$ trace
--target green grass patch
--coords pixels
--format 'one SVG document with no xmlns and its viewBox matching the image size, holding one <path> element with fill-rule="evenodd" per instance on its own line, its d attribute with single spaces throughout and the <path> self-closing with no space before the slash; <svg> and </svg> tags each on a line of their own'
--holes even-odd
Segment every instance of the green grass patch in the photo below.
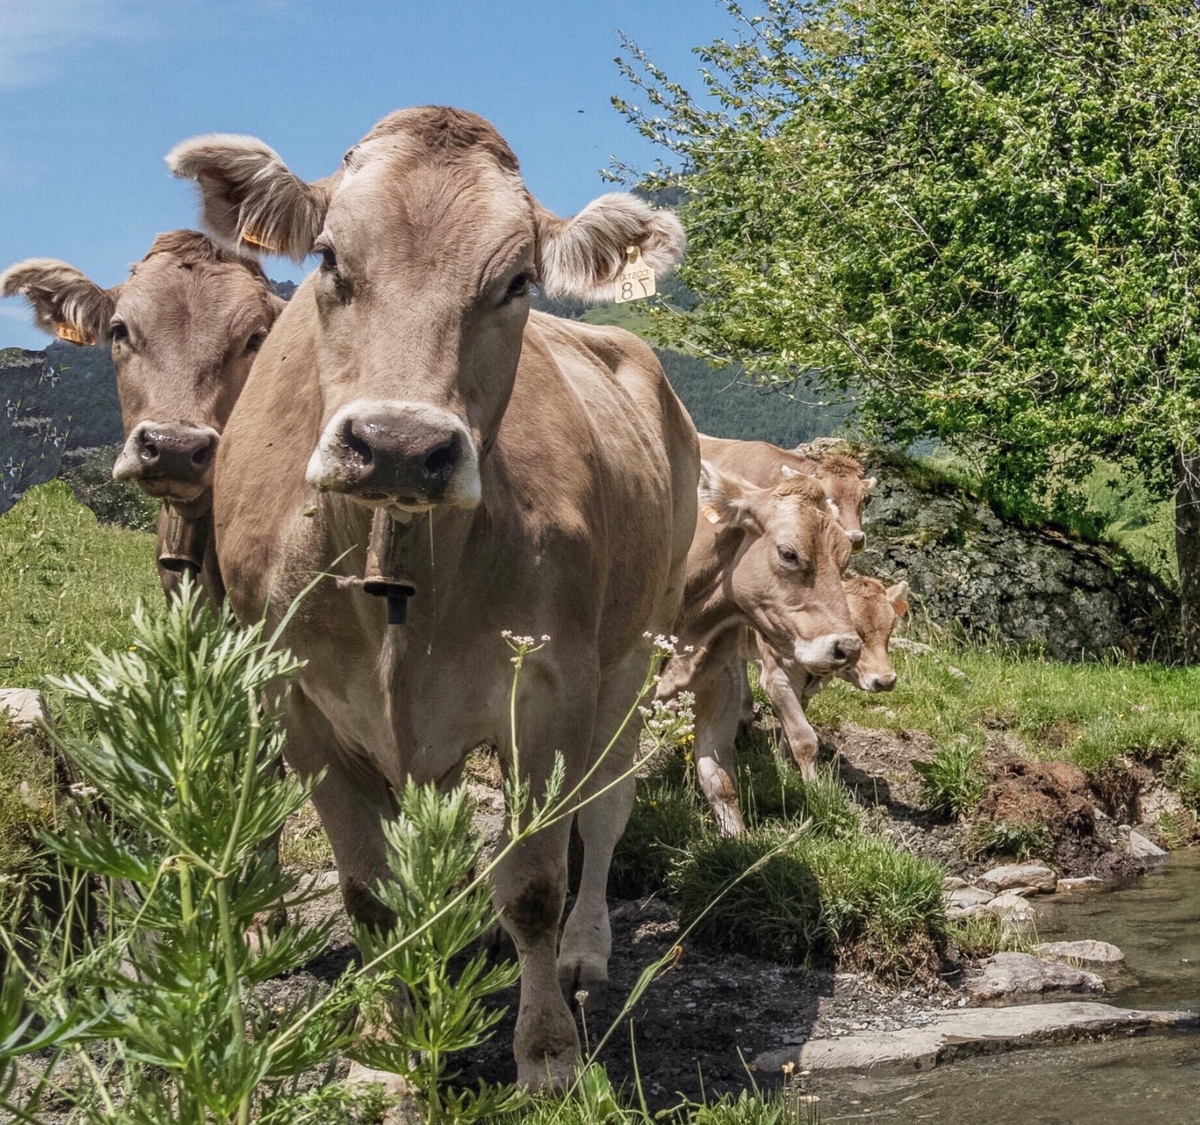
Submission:
<svg viewBox="0 0 1200 1125">
<path fill-rule="evenodd" d="M 941 867 L 862 833 L 844 838 L 804 834 L 784 843 L 778 825 L 755 829 L 739 840 L 709 836 L 695 843 L 672 870 L 669 879 L 670 894 L 681 910 L 681 925 L 694 926 L 693 939 L 704 945 L 791 963 L 825 962 L 838 955 L 890 976 L 926 966 L 944 922 Z"/>
<path fill-rule="evenodd" d="M 967 849 L 977 857 L 997 855 L 1011 856 L 1022 862 L 1034 859 L 1047 858 L 1052 854 L 1054 841 L 1047 824 L 1036 821 L 1001 821 L 991 822 L 983 821 L 973 824 L 968 832 Z"/>
<path fill-rule="evenodd" d="M 77 502 L 67 484 L 57 481 L 31 489 L 0 521 L 0 685 L 12 687 L 41 687 L 45 675 L 78 672 L 87 665 L 89 644 L 110 650 L 126 647 L 132 634 L 130 617 L 139 600 L 163 599 L 155 564 L 153 535 L 100 524 L 92 512 Z"/>
<path fill-rule="evenodd" d="M 55 783 L 53 757 L 44 737 L 38 734 L 21 732 L 7 723 L 0 723 L 0 879 L 5 887 L 14 884 L 17 876 L 29 873 L 39 861 L 40 851 L 36 833 L 51 827 L 55 819 Z M 4 914 L 5 891 L 0 886 L 0 915 Z"/>
<path fill-rule="evenodd" d="M 963 737 L 951 743 L 940 747 L 929 762 L 913 762 L 913 767 L 921 777 L 922 793 L 926 805 L 933 811 L 963 819 L 972 811 L 984 794 L 987 782 L 980 768 L 981 748 Z"/>
<path fill-rule="evenodd" d="M 1200 667 L 1171 667 L 1155 663 L 1131 664 L 1117 659 L 1066 664 L 1035 653 L 1021 653 L 981 644 L 939 642 L 940 650 L 930 654 L 898 652 L 893 655 L 899 677 L 896 689 L 885 698 L 854 691 L 837 681 L 811 703 L 809 714 L 813 722 L 835 726 L 848 721 L 868 727 L 895 731 L 922 730 L 933 736 L 940 753 L 963 743 L 978 746 L 986 728 L 1010 730 L 1021 738 L 1035 758 L 1072 761 L 1092 773 L 1125 759 L 1160 762 L 1177 787 L 1185 786 L 1186 763 L 1200 754 Z"/>
</svg>

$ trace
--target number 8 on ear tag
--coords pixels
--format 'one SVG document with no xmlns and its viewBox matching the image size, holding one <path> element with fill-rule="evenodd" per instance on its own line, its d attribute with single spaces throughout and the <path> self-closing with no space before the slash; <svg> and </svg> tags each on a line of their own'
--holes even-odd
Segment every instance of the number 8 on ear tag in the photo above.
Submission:
<svg viewBox="0 0 1200 1125">
<path fill-rule="evenodd" d="M 624 303 L 652 296 L 656 293 L 654 270 L 643 262 L 639 248 L 635 246 L 627 250 L 627 262 L 616 278 L 614 299 L 615 303 Z"/>
</svg>

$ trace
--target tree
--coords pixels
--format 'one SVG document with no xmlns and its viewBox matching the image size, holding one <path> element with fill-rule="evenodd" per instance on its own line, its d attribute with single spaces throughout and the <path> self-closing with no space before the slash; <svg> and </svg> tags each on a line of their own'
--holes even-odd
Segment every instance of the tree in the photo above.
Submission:
<svg viewBox="0 0 1200 1125">
<path fill-rule="evenodd" d="M 891 441 L 934 438 L 968 455 L 1000 495 L 1049 509 L 1071 503 L 1072 487 L 1102 457 L 1137 468 L 1160 497 L 1175 492 L 1185 651 L 1200 659 L 1200 341 L 1195 326 L 1200 267 L 1200 4 L 1190 0 L 766 0 L 752 15 L 729 3 L 740 35 L 700 49 L 706 95 L 694 98 L 630 44 L 622 66 L 648 104 L 616 100 L 619 109 L 670 154 L 647 186 L 686 185 L 690 251 L 681 278 L 698 299 L 695 309 L 660 320 L 670 340 L 743 363 L 766 379 L 819 369 L 823 383 L 855 393 L 864 425 Z"/>
</svg>

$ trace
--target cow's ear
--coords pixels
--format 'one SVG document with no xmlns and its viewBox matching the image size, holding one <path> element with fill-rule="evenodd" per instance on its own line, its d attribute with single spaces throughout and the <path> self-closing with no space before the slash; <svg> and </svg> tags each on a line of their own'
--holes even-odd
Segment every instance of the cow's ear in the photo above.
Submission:
<svg viewBox="0 0 1200 1125">
<path fill-rule="evenodd" d="M 756 535 L 762 533 L 762 523 L 754 512 L 751 498 L 754 493 L 760 491 L 743 479 L 723 472 L 710 462 L 702 459 L 698 488 L 698 499 L 701 515 L 711 523 L 739 528 Z"/>
<path fill-rule="evenodd" d="M 309 184 L 292 173 L 274 150 L 254 137 L 215 133 L 181 142 L 165 158 L 173 175 L 197 181 L 201 194 L 202 223 L 215 237 L 238 251 L 262 251 L 289 256 L 300 262 L 309 253 L 322 228 L 329 200 L 328 179 Z"/>
<path fill-rule="evenodd" d="M 909 587 L 906 581 L 901 582 L 887 589 L 886 595 L 897 617 L 903 617 L 907 615 L 909 607 L 908 599 L 909 595 Z"/>
<path fill-rule="evenodd" d="M 873 477 L 869 477 L 864 480 L 865 490 L 868 492 L 875 488 L 877 484 L 877 478 Z"/>
<path fill-rule="evenodd" d="M 76 268 L 62 261 L 51 259 L 29 259 L 12 266 L 0 275 L 0 296 L 22 295 L 29 301 L 34 313 L 35 324 L 48 333 L 74 344 L 84 345 L 108 338 L 119 286 L 109 290 L 102 289 Z"/>
<path fill-rule="evenodd" d="M 609 193 L 598 198 L 573 217 L 564 220 L 538 206 L 539 283 L 546 296 L 553 298 L 569 297 L 588 301 L 613 299 L 616 278 L 628 261 L 630 248 L 637 247 L 643 262 L 661 278 L 683 257 L 686 241 L 682 224 L 672 212 L 652 209 L 645 201 L 629 193 Z"/>
</svg>

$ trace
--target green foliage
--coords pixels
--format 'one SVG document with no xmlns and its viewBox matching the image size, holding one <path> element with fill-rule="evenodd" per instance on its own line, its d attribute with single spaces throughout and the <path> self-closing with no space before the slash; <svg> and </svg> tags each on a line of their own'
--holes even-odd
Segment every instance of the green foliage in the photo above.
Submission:
<svg viewBox="0 0 1200 1125">
<path fill-rule="evenodd" d="M 480 940 L 495 920 L 487 884 L 471 880 L 482 854 L 483 840 L 472 824 L 472 808 L 465 785 L 442 797 L 434 786 L 407 785 L 398 816 L 386 826 L 392 878 L 378 886 L 379 900 L 396 915 L 396 927 L 385 933 L 359 925 L 356 941 L 365 958 L 407 988 L 407 1004 L 389 1004 L 386 1018 L 374 1021 L 386 1029 L 386 1036 L 366 1038 L 355 1051 L 358 1058 L 372 1068 L 401 1074 L 424 1094 L 429 1121 L 470 1121 L 508 1109 L 514 1101 L 513 1091 L 483 1084 L 471 1091 L 447 1089 L 449 1056 L 485 1042 L 505 1009 L 483 1007 L 484 998 L 514 984 L 521 970 L 516 962 L 489 966 L 487 952 L 477 952 L 462 965 L 455 959 Z"/>
<path fill-rule="evenodd" d="M 965 819 L 982 797 L 986 786 L 986 780 L 979 768 L 981 753 L 979 747 L 962 740 L 940 747 L 929 762 L 913 761 L 911 766 L 921 776 L 923 797 L 930 810 Z"/>
<path fill-rule="evenodd" d="M 1036 942 L 1031 927 L 1007 924 L 1003 918 L 993 914 L 978 914 L 949 920 L 946 925 L 946 936 L 948 941 L 953 943 L 964 957 L 971 959 L 982 959 L 1000 952 L 1033 952 Z"/>
<path fill-rule="evenodd" d="M 1014 857 L 1020 861 L 1051 856 L 1053 849 L 1053 839 L 1047 824 L 1037 821 L 981 821 L 972 825 L 968 834 L 967 849 L 976 856 L 1002 855 Z"/>
<path fill-rule="evenodd" d="M 976 643 L 948 644 L 944 638 L 938 641 L 941 651 L 927 653 L 895 652 L 898 683 L 882 708 L 877 698 L 836 683 L 812 701 L 809 711 L 813 722 L 837 725 L 845 721 L 894 731 L 919 730 L 930 733 L 940 751 L 977 745 L 982 728 L 1007 729 L 1022 739 L 1033 756 L 1072 761 L 1092 772 L 1122 757 L 1163 761 L 1168 780 L 1177 776 L 1171 763 L 1188 754 L 1200 753 L 1200 715 L 1194 702 L 1200 697 L 1200 669 L 1111 660 L 1065 664 L 1035 652 L 1020 653 Z M 966 674 L 962 679 L 948 673 L 950 662 Z"/>
<path fill-rule="evenodd" d="M 141 531 L 156 532 L 161 508 L 160 502 L 149 496 L 132 482 L 113 480 L 112 468 L 120 447 L 100 447 L 67 454 L 59 477 L 69 484 L 78 500 L 93 511 L 100 522 Z"/>
<path fill-rule="evenodd" d="M 329 942 L 329 924 L 309 925 L 294 910 L 314 893 L 282 870 L 266 847 L 286 818 L 307 802 L 312 785 L 276 770 L 282 737 L 277 707 L 281 684 L 299 665 L 255 629 L 236 630 L 227 611 L 215 620 L 190 591 L 168 610 L 134 613 L 132 647 L 110 655 L 93 654 L 93 672 L 54 678 L 54 687 L 90 710 L 92 736 L 69 736 L 61 746 L 84 780 L 73 791 L 75 810 L 65 829 L 43 835 L 44 844 L 66 870 L 103 880 L 103 927 L 95 941 L 70 942 L 64 925 L 46 928 L 30 956 L 5 935 L 10 957 L 22 957 L 27 1005 L 42 1019 L 80 1021 L 73 1055 L 85 1079 L 65 1092 L 79 1120 L 156 1122 L 301 1121 L 316 1113 L 328 1120 L 348 1104 L 343 1091 L 298 1093 L 298 1077 L 325 1062 L 349 1041 L 351 1006 L 375 987 L 351 975 L 318 1005 L 314 996 L 301 997 L 280 1009 L 254 994 L 253 986 L 303 965 Z M 267 934 L 257 929 L 260 916 L 286 908 L 293 914 Z"/>
<path fill-rule="evenodd" d="M 6 686 L 41 686 L 42 676 L 79 671 L 87 661 L 89 644 L 108 649 L 127 647 L 130 633 L 130 615 L 139 601 L 161 601 L 162 595 L 154 563 L 154 540 L 148 535 L 96 524 L 96 517 L 76 501 L 66 484 L 54 482 L 30 490 L 14 508 L 0 517 L 0 670 Z"/>
<path fill-rule="evenodd" d="M 1200 432 L 1200 355 L 1193 320 L 1200 265 L 1200 138 L 1193 126 L 1200 85 L 1200 10 L 1194 3 L 1045 0 L 1019 5 L 993 0 L 915 6 L 905 0 L 764 0 L 750 12 L 728 4 L 741 36 L 702 48 L 706 98 L 693 98 L 630 45 L 626 74 L 640 89 L 642 109 L 617 101 L 641 133 L 662 145 L 679 171 L 661 170 L 647 185 L 685 187 L 689 253 L 680 275 L 698 302 L 686 316 L 665 317 L 658 327 L 667 338 L 709 354 L 741 359 L 766 380 L 804 370 L 856 395 L 865 423 L 901 444 L 932 436 L 968 454 L 998 490 L 1056 504 L 1065 486 L 1086 476 L 1096 456 L 1136 463 L 1155 498 L 1170 494 L 1173 452 Z"/>
<path fill-rule="evenodd" d="M 742 839 L 719 838 L 711 834 L 695 842 L 670 873 L 669 887 L 685 925 L 694 924 L 693 937 L 703 944 L 788 962 L 822 960 L 837 952 L 868 958 L 878 971 L 903 971 L 903 959 L 915 948 L 921 961 L 937 934 L 943 918 L 941 868 L 883 841 L 858 834 L 842 838 L 801 834 L 781 849 L 780 827 L 773 825 L 752 830 Z"/>
</svg>

